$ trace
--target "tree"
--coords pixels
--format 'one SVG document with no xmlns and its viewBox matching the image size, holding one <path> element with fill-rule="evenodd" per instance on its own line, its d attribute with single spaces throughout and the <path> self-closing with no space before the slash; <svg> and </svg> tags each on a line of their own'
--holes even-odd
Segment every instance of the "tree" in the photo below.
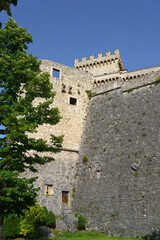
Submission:
<svg viewBox="0 0 160 240">
<path fill-rule="evenodd" d="M 14 20 L 11 17 L 3 29 L 0 32 L 0 86 L 1 90 L 0 95 L 0 124 L 5 128 L 0 130 L 0 134 L 4 135 L 0 139 L 0 216 L 12 214 L 20 214 L 23 209 L 30 205 L 34 204 L 38 189 L 34 188 L 33 184 L 36 178 L 32 178 L 28 179 L 19 175 L 26 171 L 37 172 L 35 164 L 40 164 L 42 165 L 53 160 L 53 157 L 42 156 L 40 153 L 51 152 L 57 152 L 62 142 L 62 136 L 57 137 L 51 134 L 51 138 L 52 146 L 48 145 L 47 142 L 41 139 L 36 139 L 30 136 L 32 133 L 36 133 L 39 125 L 48 124 L 54 125 L 60 121 L 60 117 L 58 108 L 51 108 L 55 94 L 52 90 L 52 85 L 50 82 L 50 78 L 48 73 L 41 73 L 40 66 L 40 62 L 31 54 L 28 55 L 26 51 L 28 49 L 27 45 L 33 41 L 30 33 L 26 33 L 26 29 L 18 26 Z M 39 100 L 38 106 L 33 105 L 33 101 L 38 98 Z"/>
<path fill-rule="evenodd" d="M 0 0 L 0 12 L 3 10 L 5 10 L 9 16 L 12 16 L 10 8 L 11 3 L 12 4 L 15 6 L 17 5 L 18 0 Z M 1 25 L 2 25 L 0 22 L 0 27 L 1 29 Z"/>
</svg>

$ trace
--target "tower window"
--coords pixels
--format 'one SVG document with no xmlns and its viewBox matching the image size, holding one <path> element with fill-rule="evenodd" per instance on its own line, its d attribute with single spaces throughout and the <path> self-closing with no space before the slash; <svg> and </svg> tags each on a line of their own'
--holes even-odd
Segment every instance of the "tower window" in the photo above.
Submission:
<svg viewBox="0 0 160 240">
<path fill-rule="evenodd" d="M 44 192 L 46 196 L 53 196 L 53 185 L 45 185 L 45 187 Z"/>
<path fill-rule="evenodd" d="M 68 102 L 72 105 L 77 105 L 77 99 L 75 98 L 70 97 L 70 102 Z"/>
<path fill-rule="evenodd" d="M 58 69 L 54 69 L 53 67 L 52 72 L 52 77 L 54 77 L 58 79 L 59 79 L 60 75 L 60 71 Z"/>
</svg>

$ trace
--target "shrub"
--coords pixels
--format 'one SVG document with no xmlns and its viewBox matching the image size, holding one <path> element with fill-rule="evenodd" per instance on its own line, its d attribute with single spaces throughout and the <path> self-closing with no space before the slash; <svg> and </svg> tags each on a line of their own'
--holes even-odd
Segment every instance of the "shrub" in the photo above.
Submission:
<svg viewBox="0 0 160 240">
<path fill-rule="evenodd" d="M 34 225 L 30 222 L 29 222 L 24 218 L 22 218 L 20 222 L 20 234 L 22 234 L 25 238 L 26 236 L 32 238 L 31 236 L 35 233 L 36 229 L 36 226 Z"/>
<path fill-rule="evenodd" d="M 81 215 L 79 215 L 78 218 L 78 230 L 85 230 L 86 229 L 86 225 L 87 221 L 86 218 Z"/>
<path fill-rule="evenodd" d="M 77 219 L 78 217 L 78 213 L 76 212 L 74 212 L 74 215 Z"/>
<path fill-rule="evenodd" d="M 46 219 L 46 223 L 44 224 L 48 227 L 55 228 L 56 226 L 56 219 L 54 214 L 51 210 L 50 213 L 44 205 L 43 208 L 45 213 Z"/>
<path fill-rule="evenodd" d="M 16 217 L 18 218 L 4 218 L 2 232 L 2 238 L 14 238 L 18 236 L 19 236 L 20 232 L 20 218 Z"/>
<path fill-rule="evenodd" d="M 84 91 L 87 93 L 89 100 L 90 100 L 93 94 L 90 90 L 88 90 Z"/>
<path fill-rule="evenodd" d="M 89 160 L 87 156 L 85 156 L 84 155 L 83 160 L 84 163 L 89 161 Z"/>
<path fill-rule="evenodd" d="M 46 226 L 49 227 L 55 228 L 56 226 L 56 219 L 54 213 L 51 211 L 50 211 L 47 216 L 46 221 Z"/>
<path fill-rule="evenodd" d="M 160 83 L 160 77 L 157 77 L 155 81 L 154 80 L 155 85 L 159 83 Z"/>
<path fill-rule="evenodd" d="M 20 224 L 20 234 L 21 234 L 25 237 L 33 238 L 37 238 L 38 236 L 39 229 L 39 225 L 43 225 L 44 224 L 46 220 L 45 213 L 43 207 L 41 207 L 37 202 L 35 205 L 30 207 L 27 209 L 23 210 L 23 216 L 21 217 Z"/>
</svg>

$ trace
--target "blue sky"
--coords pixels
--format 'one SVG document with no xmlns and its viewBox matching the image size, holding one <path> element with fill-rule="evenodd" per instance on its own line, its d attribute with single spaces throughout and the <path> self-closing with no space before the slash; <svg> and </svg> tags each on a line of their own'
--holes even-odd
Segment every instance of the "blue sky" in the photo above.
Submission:
<svg viewBox="0 0 160 240">
<path fill-rule="evenodd" d="M 160 55 L 160 0 L 18 0 L 18 5 L 11 8 L 13 17 L 20 26 L 27 27 L 27 31 L 31 32 L 34 42 L 29 45 L 29 53 L 32 53 L 40 59 L 48 59 L 73 67 L 75 58 L 88 57 L 93 54 L 97 55 L 101 51 L 104 55 L 106 51 L 113 50 L 119 48 L 125 68 L 129 71 L 160 65 L 159 59 Z M 0 15 L 0 21 L 4 24 L 8 19 L 7 14 L 3 11 Z"/>
</svg>

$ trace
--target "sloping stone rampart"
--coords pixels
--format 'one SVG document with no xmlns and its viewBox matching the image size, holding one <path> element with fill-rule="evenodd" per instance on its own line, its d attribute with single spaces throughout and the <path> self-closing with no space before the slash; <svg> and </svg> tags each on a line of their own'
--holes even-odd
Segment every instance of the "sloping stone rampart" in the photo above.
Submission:
<svg viewBox="0 0 160 240">
<path fill-rule="evenodd" d="M 160 97 L 159 93 L 160 85 L 153 82 L 160 76 L 160 71 L 143 77 L 131 80 L 127 82 L 122 80 L 113 83 L 107 86 L 103 86 L 94 89 L 95 95 L 90 102 L 87 118 L 80 149 L 78 173 L 76 189 L 76 197 L 74 203 L 74 210 L 86 217 L 88 221 L 88 229 L 93 229 L 115 235 L 127 236 L 143 236 L 151 233 L 155 230 L 160 228 L 160 207 L 159 203 L 160 193 L 160 166 L 159 162 L 160 158 Z M 107 93 L 106 90 L 118 88 Z M 96 97 L 96 92 L 99 93 Z"/>
<path fill-rule="evenodd" d="M 151 74 L 155 72 L 160 71 L 160 67 L 158 66 L 156 67 L 148 68 L 134 71 L 130 72 L 126 71 L 128 70 L 116 72 L 114 74 L 114 72 L 110 74 L 105 74 L 94 76 L 94 87 L 110 83 L 116 80 L 120 80 L 121 79 L 127 81 L 131 81 L 129 80 L 134 79 L 145 76 L 146 75 Z"/>
</svg>

